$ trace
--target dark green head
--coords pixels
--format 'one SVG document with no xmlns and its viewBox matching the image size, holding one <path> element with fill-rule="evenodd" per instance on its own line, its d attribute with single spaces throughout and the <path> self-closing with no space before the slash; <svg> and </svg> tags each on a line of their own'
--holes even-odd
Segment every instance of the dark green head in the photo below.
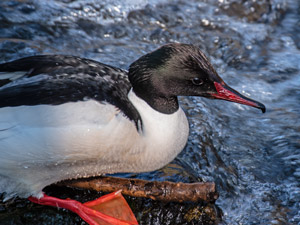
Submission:
<svg viewBox="0 0 300 225">
<path fill-rule="evenodd" d="M 130 65 L 129 72 L 129 79 L 133 87 L 134 92 L 156 110 L 165 113 L 174 113 L 178 108 L 177 96 L 199 96 L 211 98 L 216 98 L 245 104 L 265 110 L 264 106 L 260 103 L 252 100 L 243 96 L 225 84 L 225 83 L 219 76 L 205 55 L 196 46 L 185 44 L 172 43 L 165 45 L 154 51 L 143 56 Z"/>
</svg>

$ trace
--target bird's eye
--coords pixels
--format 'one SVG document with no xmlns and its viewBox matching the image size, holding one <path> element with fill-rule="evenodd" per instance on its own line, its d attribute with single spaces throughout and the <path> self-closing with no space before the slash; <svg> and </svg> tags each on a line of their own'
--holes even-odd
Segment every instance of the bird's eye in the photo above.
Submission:
<svg viewBox="0 0 300 225">
<path fill-rule="evenodd" d="M 203 84 L 203 80 L 197 77 L 196 77 L 192 79 L 192 83 L 195 85 L 202 85 Z"/>
</svg>

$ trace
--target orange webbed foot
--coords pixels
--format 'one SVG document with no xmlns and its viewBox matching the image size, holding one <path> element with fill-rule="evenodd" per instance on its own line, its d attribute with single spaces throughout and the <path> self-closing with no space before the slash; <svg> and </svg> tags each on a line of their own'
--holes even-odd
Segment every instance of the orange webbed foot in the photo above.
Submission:
<svg viewBox="0 0 300 225">
<path fill-rule="evenodd" d="M 126 201 L 122 195 L 120 190 L 112 193 L 105 195 L 95 200 L 84 203 L 83 204 L 77 201 L 69 199 L 61 199 L 45 195 L 40 199 L 33 197 L 29 197 L 29 200 L 37 204 L 53 206 L 67 209 L 77 214 L 90 225 L 106 225 L 110 224 L 115 225 L 119 224 L 120 225 L 138 224 L 138 223 L 132 211 Z"/>
</svg>

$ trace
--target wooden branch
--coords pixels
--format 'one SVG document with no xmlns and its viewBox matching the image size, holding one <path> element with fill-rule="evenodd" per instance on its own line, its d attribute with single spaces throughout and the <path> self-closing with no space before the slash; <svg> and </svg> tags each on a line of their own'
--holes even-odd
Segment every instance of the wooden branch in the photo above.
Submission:
<svg viewBox="0 0 300 225">
<path fill-rule="evenodd" d="M 210 182 L 202 183 L 177 183 L 166 181 L 148 181 L 139 179 L 135 179 L 111 177 L 97 177 L 93 178 L 89 178 L 74 180 L 70 180 L 61 182 L 57 185 L 62 185 L 66 186 L 93 190 L 105 192 L 113 192 L 118 190 L 122 190 L 122 194 L 137 197 L 141 197 L 150 198 L 154 200 L 169 201 L 179 202 L 190 201 L 196 202 L 200 201 L 213 202 L 218 198 L 218 194 L 215 188 L 215 183 Z"/>
</svg>

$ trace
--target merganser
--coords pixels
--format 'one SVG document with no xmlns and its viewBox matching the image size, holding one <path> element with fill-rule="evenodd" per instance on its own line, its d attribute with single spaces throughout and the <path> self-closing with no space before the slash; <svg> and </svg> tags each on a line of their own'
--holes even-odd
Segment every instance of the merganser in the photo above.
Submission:
<svg viewBox="0 0 300 225">
<path fill-rule="evenodd" d="M 182 150 L 187 142 L 189 127 L 185 114 L 179 105 L 177 96 L 198 96 L 235 102 L 258 108 L 265 112 L 265 105 L 244 96 L 228 86 L 219 76 L 205 55 L 195 45 L 172 43 L 163 46 L 141 57 L 129 66 L 129 72 L 93 60 L 71 56 L 57 55 L 40 55 L 20 59 L 0 65 L 0 193 L 5 193 L 7 198 L 15 196 L 24 197 L 41 204 L 50 201 L 52 206 L 56 202 L 42 192 L 43 188 L 58 181 L 121 172 L 143 172 L 157 170 L 172 161 Z M 82 218 L 91 223 L 88 219 Z"/>
</svg>

